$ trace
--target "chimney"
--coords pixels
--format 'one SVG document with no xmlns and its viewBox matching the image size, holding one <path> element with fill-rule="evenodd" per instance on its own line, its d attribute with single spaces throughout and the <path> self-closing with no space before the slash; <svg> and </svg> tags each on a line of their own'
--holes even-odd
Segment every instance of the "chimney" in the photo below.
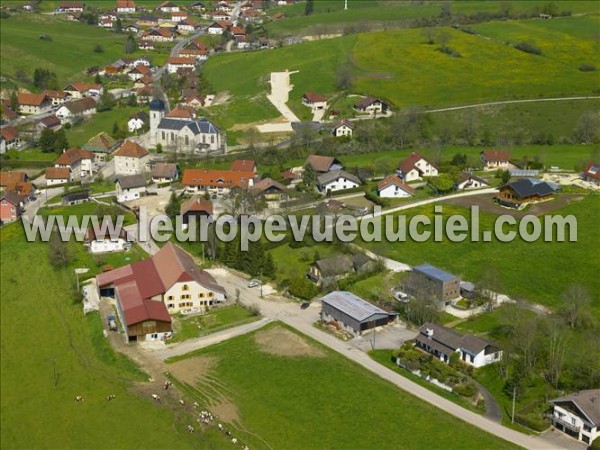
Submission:
<svg viewBox="0 0 600 450">
<path fill-rule="evenodd" d="M 432 337 L 434 333 L 434 330 L 431 328 L 427 328 L 426 330 L 426 334 L 428 337 Z"/>
</svg>

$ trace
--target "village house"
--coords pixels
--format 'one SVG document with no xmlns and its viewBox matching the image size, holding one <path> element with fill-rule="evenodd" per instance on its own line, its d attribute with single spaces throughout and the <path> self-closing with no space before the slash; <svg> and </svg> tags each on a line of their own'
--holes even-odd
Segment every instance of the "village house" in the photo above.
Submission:
<svg viewBox="0 0 600 450">
<path fill-rule="evenodd" d="M 255 160 L 234 160 L 229 168 L 233 171 L 252 172 L 256 175 L 257 173 L 257 166 Z"/>
<path fill-rule="evenodd" d="M 87 229 L 84 241 L 84 244 L 92 254 L 107 253 L 126 251 L 130 249 L 132 244 L 129 240 L 126 230 L 122 228 L 113 236 L 106 230 L 103 235 L 97 235 L 93 227 Z"/>
<path fill-rule="evenodd" d="M 231 22 L 232 17 L 231 16 L 228 12 L 219 10 L 216 10 L 209 13 L 207 19 L 211 19 L 218 22 Z M 226 29 L 226 27 L 223 31 L 223 33 Z"/>
<path fill-rule="evenodd" d="M 234 40 L 238 49 L 248 49 L 252 47 L 252 43 L 248 37 L 244 35 L 240 35 L 235 37 Z"/>
<path fill-rule="evenodd" d="M 259 197 L 268 203 L 268 207 L 277 207 L 281 201 L 285 201 L 290 197 L 285 186 L 282 184 L 269 178 L 266 178 L 258 182 L 248 191 L 254 196 Z"/>
<path fill-rule="evenodd" d="M 590 446 L 600 435 L 600 389 L 589 389 L 570 394 L 551 400 L 553 407 L 550 417 L 554 428 Z"/>
<path fill-rule="evenodd" d="M 590 160 L 585 166 L 583 170 L 582 177 L 583 180 L 600 186 L 600 164 L 597 164 Z"/>
<path fill-rule="evenodd" d="M 122 14 L 134 14 L 136 11 L 136 5 L 134 0 L 117 0 L 116 5 L 116 12 Z"/>
<path fill-rule="evenodd" d="M 133 133 L 144 128 L 149 122 L 149 118 L 148 114 L 144 111 L 139 111 L 130 117 L 127 123 L 129 133 Z"/>
<path fill-rule="evenodd" d="M 197 11 L 205 11 L 206 9 L 206 7 L 204 3 L 202 2 L 195 2 L 191 4 L 190 7 L 191 8 Z"/>
<path fill-rule="evenodd" d="M 203 152 L 208 151 L 213 151 L 226 150 L 225 142 L 218 128 L 211 122 L 205 118 L 199 119 L 185 119 L 169 117 L 165 117 L 165 106 L 163 101 L 155 98 L 150 104 L 150 137 L 152 145 L 160 144 L 164 147 L 169 148 L 176 148 L 181 151 L 192 152 L 199 151 Z"/>
<path fill-rule="evenodd" d="M 153 166 L 151 173 L 152 182 L 157 184 L 168 183 L 175 181 L 179 176 L 179 170 L 177 164 L 173 163 L 158 163 Z"/>
<path fill-rule="evenodd" d="M 397 313 L 391 313 L 384 310 L 349 292 L 343 291 L 334 291 L 322 297 L 321 302 L 322 309 L 321 314 L 321 320 L 327 323 L 334 322 L 345 331 L 355 336 L 360 336 L 365 332 L 374 328 L 387 325 L 394 322 L 397 317 Z"/>
<path fill-rule="evenodd" d="M 63 91 L 57 90 L 46 90 L 42 93 L 45 95 L 51 100 L 52 104 L 53 107 L 62 105 L 66 100 L 66 98 L 67 94 Z"/>
<path fill-rule="evenodd" d="M 55 115 L 51 115 L 41 119 L 37 122 L 36 126 L 40 132 L 47 128 L 55 131 L 59 130 L 62 126 L 60 119 Z"/>
<path fill-rule="evenodd" d="M 207 97 L 203 95 L 195 93 L 189 93 L 184 98 L 185 105 L 191 108 L 196 109 L 204 106 L 208 106 Z"/>
<path fill-rule="evenodd" d="M 98 22 L 98 26 L 103 28 L 112 29 L 116 20 L 106 16 L 103 16 L 99 18 Z"/>
<path fill-rule="evenodd" d="M 212 196 L 220 196 L 228 194 L 232 188 L 238 188 L 246 190 L 254 185 L 255 176 L 254 172 L 248 172 L 225 170 L 191 169 L 186 169 L 183 174 L 182 184 L 186 186 L 186 191 L 193 193 L 207 193 Z"/>
<path fill-rule="evenodd" d="M 228 29 L 233 25 L 229 22 L 225 20 L 220 20 L 222 21 L 216 21 L 211 24 L 207 29 L 207 33 L 211 35 L 221 35 Z"/>
<path fill-rule="evenodd" d="M 410 186 L 406 184 L 396 175 L 392 175 L 385 178 L 385 179 L 378 183 L 377 191 L 380 198 L 405 198 L 414 196 L 415 190 Z"/>
<path fill-rule="evenodd" d="M 179 6 L 169 1 L 165 1 L 158 6 L 157 9 L 158 10 L 163 13 L 170 13 L 179 12 L 180 10 Z"/>
<path fill-rule="evenodd" d="M 196 266 L 191 256 L 170 241 L 150 258 L 96 276 L 97 285 L 101 296 L 107 296 L 115 299 L 118 316 L 125 329 L 126 341 L 163 340 L 169 337 L 172 332 L 170 315 L 181 311 L 201 308 L 206 310 L 225 301 L 226 293 L 225 289 L 219 285 L 211 275 Z"/>
<path fill-rule="evenodd" d="M 385 102 L 379 99 L 371 97 L 367 97 L 362 99 L 354 105 L 354 109 L 361 112 L 367 113 L 374 116 L 388 113 L 389 105 Z"/>
<path fill-rule="evenodd" d="M 425 291 L 430 293 L 447 306 L 451 301 L 460 297 L 460 278 L 431 265 L 427 264 L 413 266 L 412 272 L 412 276 L 406 289 L 412 292 Z"/>
<path fill-rule="evenodd" d="M 147 86 L 140 88 L 135 91 L 135 95 L 138 103 L 141 104 L 145 104 L 150 102 L 154 95 L 154 92 L 151 87 Z"/>
<path fill-rule="evenodd" d="M 86 202 L 90 201 L 90 190 L 82 190 L 77 191 L 73 192 L 70 192 L 66 194 L 62 195 L 61 202 L 64 206 L 69 206 L 86 203 Z"/>
<path fill-rule="evenodd" d="M 163 28 L 153 28 L 147 30 L 143 32 L 141 38 L 146 41 L 163 42 L 173 42 L 175 34 L 173 32 Z"/>
<path fill-rule="evenodd" d="M 412 152 L 409 156 L 399 163 L 397 171 L 397 174 L 405 183 L 420 180 L 424 177 L 434 177 L 439 175 L 439 171 L 438 168 L 426 159 L 418 152 Z"/>
<path fill-rule="evenodd" d="M 72 178 L 77 179 L 92 175 L 94 167 L 95 154 L 89 151 L 78 148 L 72 148 L 67 150 L 63 150 L 63 153 L 54 161 L 54 166 L 58 168 L 68 168 L 71 172 Z"/>
<path fill-rule="evenodd" d="M 63 123 L 67 122 L 71 122 L 75 119 L 80 118 L 84 118 L 96 114 L 96 101 L 91 97 L 85 97 L 73 101 L 67 102 L 58 108 L 55 114 Z"/>
<path fill-rule="evenodd" d="M 342 170 L 338 170 L 321 174 L 317 176 L 317 189 L 323 193 L 329 193 L 337 191 L 355 188 L 362 184 L 359 178 L 354 175 Z"/>
<path fill-rule="evenodd" d="M 146 167 L 150 154 L 144 147 L 133 141 L 126 139 L 114 153 L 114 165 L 115 175 L 129 175 L 142 174 L 146 171 Z"/>
<path fill-rule="evenodd" d="M 187 12 L 180 11 L 178 12 L 173 12 L 171 15 L 171 21 L 177 23 L 178 23 L 187 19 L 189 16 Z"/>
<path fill-rule="evenodd" d="M 495 345 L 483 339 L 470 335 L 462 335 L 453 330 L 440 325 L 428 322 L 422 325 L 415 340 L 415 346 L 420 349 L 432 354 L 445 363 L 449 363 L 452 356 L 456 353 L 458 359 L 464 363 L 478 368 L 501 360 L 503 352 Z"/>
<path fill-rule="evenodd" d="M 204 49 L 190 48 L 185 48 L 181 50 L 180 49 L 178 57 L 193 59 L 197 61 L 204 61 L 208 59 L 209 53 L 208 48 Z"/>
<path fill-rule="evenodd" d="M 312 92 L 306 92 L 302 98 L 302 104 L 310 108 L 314 111 L 327 109 L 328 105 L 327 104 L 327 98 L 323 95 Z"/>
<path fill-rule="evenodd" d="M 505 184 L 499 188 L 499 192 L 495 197 L 500 205 L 512 208 L 520 209 L 524 208 L 528 204 L 546 201 L 554 199 L 554 193 L 558 190 L 560 186 L 554 183 L 548 182 L 533 178 L 524 178 Z"/>
<path fill-rule="evenodd" d="M 97 158 L 99 154 L 108 154 L 115 150 L 119 144 L 119 142 L 111 136 L 105 132 L 101 132 L 91 138 L 87 143 L 82 146 L 83 149 L 93 152 Z"/>
<path fill-rule="evenodd" d="M 154 16 L 141 16 L 137 18 L 136 24 L 141 27 L 153 27 L 158 26 L 159 22 L 158 18 Z"/>
<path fill-rule="evenodd" d="M 127 73 L 128 78 L 133 81 L 137 81 L 145 76 L 149 76 L 151 72 L 150 68 L 148 66 L 144 65 L 137 65 L 131 69 Z"/>
<path fill-rule="evenodd" d="M 332 129 L 332 135 L 335 137 L 352 137 L 354 128 L 354 125 L 348 120 L 343 120 L 334 125 Z"/>
<path fill-rule="evenodd" d="M 46 183 L 47 186 L 51 186 L 63 184 L 71 182 L 71 172 L 69 168 L 65 167 L 60 168 L 58 167 L 51 167 L 46 169 L 45 173 Z"/>
<path fill-rule="evenodd" d="M 483 169 L 487 171 L 492 170 L 508 170 L 515 167 L 510 163 L 510 152 L 503 150 L 488 150 L 481 152 L 481 158 L 483 165 Z"/>
<path fill-rule="evenodd" d="M 460 178 L 456 184 L 456 189 L 459 190 L 480 189 L 481 188 L 489 187 L 489 184 L 483 179 L 479 177 L 475 176 L 469 172 L 463 172 Z"/>
<path fill-rule="evenodd" d="M 14 192 L 5 192 L 0 195 L 0 224 L 12 222 L 16 220 L 20 217 L 21 213 L 21 196 Z"/>
<path fill-rule="evenodd" d="M 187 18 L 180 21 L 178 21 L 177 27 L 177 31 L 183 34 L 189 34 L 195 32 L 200 26 L 199 22 L 196 21 L 188 18 Z"/>
<path fill-rule="evenodd" d="M 309 155 L 305 161 L 304 166 L 310 165 L 317 174 L 324 173 L 331 171 L 338 171 L 344 168 L 341 163 L 337 158 L 333 157 L 317 155 Z"/>
<path fill-rule="evenodd" d="M 73 99 L 79 99 L 86 96 L 99 96 L 103 94 L 104 90 L 102 84 L 90 83 L 76 82 L 70 84 L 63 89 L 64 92 Z"/>
<path fill-rule="evenodd" d="M 290 168 L 292 169 L 287 169 L 281 172 L 280 175 L 282 179 L 286 184 L 289 183 L 289 185 L 293 186 L 301 182 L 302 180 L 301 168 Z"/>
<path fill-rule="evenodd" d="M 84 2 L 78 1 L 69 1 L 67 2 L 60 2 L 58 8 L 55 9 L 55 12 L 60 13 L 75 12 L 79 12 L 79 13 L 83 12 L 84 8 Z"/>
<path fill-rule="evenodd" d="M 11 126 L 5 126 L 0 129 L 0 155 L 11 149 L 19 148 L 20 144 L 19 131 L 15 128 Z"/>
<path fill-rule="evenodd" d="M 118 202 L 124 202 L 140 198 L 146 191 L 146 179 L 144 174 L 137 174 L 133 175 L 119 175 L 115 182 L 115 188 Z"/>
<path fill-rule="evenodd" d="M 140 39 L 138 43 L 138 48 L 141 50 L 155 50 L 155 48 L 154 44 L 152 40 L 144 39 Z"/>
<path fill-rule="evenodd" d="M 182 225 L 184 225 L 184 230 L 188 226 L 192 217 L 196 220 L 203 216 L 207 218 L 212 218 L 213 212 L 213 205 L 211 201 L 203 198 L 200 196 L 194 196 L 181 204 L 180 209 L 180 214 L 182 217 Z"/>
<path fill-rule="evenodd" d="M 307 271 L 307 276 L 312 282 L 321 287 L 327 287 L 333 285 L 337 281 L 350 275 L 353 271 L 353 263 L 352 256 L 348 254 L 336 254 L 332 256 L 313 262 L 309 267 Z"/>
<path fill-rule="evenodd" d="M 17 186 L 27 183 L 27 176 L 25 172 L 19 171 L 12 171 L 0 171 L 0 191 L 2 192 L 17 191 Z"/>
<path fill-rule="evenodd" d="M 167 69 L 169 73 L 176 73 L 180 69 L 190 69 L 195 70 L 196 62 L 196 58 L 188 58 L 177 56 L 179 57 L 169 57 L 167 64 Z"/>
<path fill-rule="evenodd" d="M 19 113 L 24 114 L 40 114 L 49 111 L 52 107 L 52 103 L 50 99 L 44 94 L 40 94 L 26 93 L 21 92 L 17 94 L 17 99 L 19 106 Z"/>
</svg>

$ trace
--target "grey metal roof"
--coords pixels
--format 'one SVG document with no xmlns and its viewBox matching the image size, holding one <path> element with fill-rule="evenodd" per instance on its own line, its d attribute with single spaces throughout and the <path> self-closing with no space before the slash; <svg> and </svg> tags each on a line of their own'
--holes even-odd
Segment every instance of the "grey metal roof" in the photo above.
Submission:
<svg viewBox="0 0 600 450">
<path fill-rule="evenodd" d="M 417 266 L 413 267 L 413 271 L 421 273 L 429 277 L 443 282 L 453 280 L 459 278 L 456 276 L 451 274 L 431 265 L 427 264 Z"/>
<path fill-rule="evenodd" d="M 342 177 L 348 180 L 360 185 L 361 183 L 360 179 L 352 174 L 342 170 L 337 170 L 328 172 L 318 176 L 317 179 L 319 185 L 324 185 L 329 183 Z"/>
<path fill-rule="evenodd" d="M 358 321 L 363 321 L 374 315 L 380 314 L 385 316 L 394 315 L 394 313 L 390 313 L 364 300 L 349 292 L 343 291 L 334 291 L 321 298 L 323 303 L 327 304 Z"/>
<path fill-rule="evenodd" d="M 209 134 L 213 133 L 214 134 L 218 133 L 218 129 L 209 120 L 205 119 L 201 119 L 187 123 L 187 127 L 195 134 Z"/>
<path fill-rule="evenodd" d="M 557 185 L 553 183 L 553 184 L 533 178 L 527 178 L 523 179 L 520 179 L 506 185 L 511 188 L 520 198 L 527 197 L 534 195 L 542 196 L 554 193 L 557 189 Z"/>
<path fill-rule="evenodd" d="M 443 352 L 449 355 L 453 352 L 460 348 L 472 354 L 476 355 L 492 344 L 487 341 L 472 335 L 463 335 L 458 333 L 454 330 L 450 329 L 438 324 L 427 322 L 420 327 L 419 334 L 416 339 L 419 342 L 427 343 L 431 347 L 439 350 L 447 349 L 451 353 Z M 431 336 L 428 336 L 428 331 L 431 331 Z"/>
<path fill-rule="evenodd" d="M 165 118 L 163 118 L 159 123 L 158 128 L 160 129 L 173 130 L 178 130 L 176 131 L 183 129 L 189 122 L 184 120 Z"/>
<path fill-rule="evenodd" d="M 590 423 L 595 426 L 600 426 L 600 389 L 592 389 L 588 390 L 585 390 L 551 400 L 551 402 L 555 404 L 557 403 L 570 402 L 576 405 L 577 409 L 582 412 Z"/>
</svg>

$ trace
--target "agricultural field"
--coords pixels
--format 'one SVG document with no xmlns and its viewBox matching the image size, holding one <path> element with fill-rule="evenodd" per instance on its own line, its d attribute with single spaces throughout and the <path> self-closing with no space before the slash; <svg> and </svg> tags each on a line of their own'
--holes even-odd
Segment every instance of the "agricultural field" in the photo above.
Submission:
<svg viewBox="0 0 600 450">
<path fill-rule="evenodd" d="M 305 16 L 305 3 L 301 2 L 294 5 L 269 9 L 268 14 L 272 16 L 279 12 L 284 12 L 286 19 L 268 23 L 265 28 L 274 36 L 283 36 L 293 33 L 308 36 L 322 34 L 325 30 L 328 34 L 344 32 L 346 28 L 366 22 L 377 29 L 392 27 L 396 24 L 405 24 L 412 19 L 431 18 L 437 18 L 441 15 L 442 5 L 438 2 L 396 2 L 385 0 L 348 0 L 348 10 L 344 10 L 344 2 L 337 0 L 316 0 L 314 4 L 313 15 Z M 452 1 L 451 8 L 453 14 L 469 15 L 478 12 L 494 13 L 500 10 L 502 5 L 493 1 L 484 1 L 475 3 L 470 1 Z M 574 13 L 590 13 L 597 12 L 593 2 L 587 1 L 557 1 L 553 3 L 557 11 L 570 11 Z M 513 1 L 511 5 L 511 12 L 518 13 L 540 11 L 544 4 L 540 3 L 534 4 L 528 1 Z"/>
<path fill-rule="evenodd" d="M 577 283 L 586 287 L 591 296 L 595 315 L 600 316 L 600 298 L 597 294 L 600 288 L 600 279 L 597 275 L 600 263 L 596 249 L 596 244 L 600 238 L 600 229 L 597 225 L 597 219 L 600 213 L 600 199 L 597 195 L 585 194 L 574 196 L 570 194 L 557 194 L 573 196 L 566 207 L 554 210 L 548 214 L 573 215 L 577 218 L 577 242 L 543 242 L 543 239 L 530 243 L 518 240 L 506 244 L 498 241 L 453 243 L 444 238 L 441 242 L 430 241 L 418 243 L 409 240 L 399 243 L 364 243 L 366 248 L 387 257 L 413 265 L 425 263 L 430 263 L 476 283 L 485 268 L 492 266 L 499 271 L 504 292 L 515 298 L 520 298 L 558 308 L 561 303 L 560 296 L 570 285 Z M 496 215 L 480 211 L 480 230 L 492 230 Z M 464 207 L 443 205 L 443 218 L 456 213 L 470 218 L 470 212 Z M 433 207 L 430 205 L 409 210 L 406 221 L 418 213 L 433 217 Z M 538 270 L 541 264 L 545 270 Z"/>
<path fill-rule="evenodd" d="M 174 360 L 169 369 L 174 378 L 185 386 L 186 391 L 199 401 L 210 403 L 223 422 L 253 448 L 380 448 L 389 446 L 390 436 L 394 436 L 394 446 L 415 448 L 429 448 L 459 433 L 462 439 L 452 445 L 457 448 L 502 448 L 508 445 L 415 399 L 409 394 L 399 390 L 341 356 L 278 323 L 273 323 L 262 329 L 192 353 Z M 376 422 L 378 431 L 365 433 Z M 413 419 L 427 416 L 427 421 Z M 336 374 L 328 377 L 322 374 Z"/>
<path fill-rule="evenodd" d="M 592 36 L 577 30 L 580 22 L 586 30 L 598 23 L 598 16 L 593 16 L 564 18 L 553 22 L 560 23 L 556 28 L 536 20 L 495 22 L 481 25 L 490 27 L 516 41 L 543 36 L 545 40 L 538 39 L 543 52 L 540 56 L 525 53 L 507 45 L 503 41 L 470 34 L 448 27 L 435 28 L 434 36 L 445 35 L 451 48 L 459 53 L 461 57 L 453 57 L 439 51 L 439 44 L 428 45 L 421 29 L 406 29 L 346 36 L 294 45 L 269 51 L 239 54 L 217 55 L 206 62 L 204 70 L 208 80 L 217 91 L 227 91 L 231 96 L 232 111 L 229 120 L 238 123 L 247 123 L 248 113 L 244 109 L 254 107 L 250 101 L 245 106 L 238 106 L 238 102 L 253 99 L 269 91 L 268 79 L 270 72 L 283 70 L 300 71 L 290 76 L 294 88 L 290 93 L 290 108 L 299 111 L 301 95 L 310 90 L 331 96 L 337 93 L 336 72 L 342 65 L 351 65 L 354 74 L 352 92 L 385 98 L 397 108 L 419 106 L 428 108 L 502 100 L 579 95 L 593 95 L 600 87 L 596 73 L 579 71 L 579 66 L 584 63 L 600 67 L 600 55 Z M 274 119 L 273 114 L 263 116 L 264 120 Z M 237 77 L 238 73 L 245 73 L 246 77 Z"/>
<path fill-rule="evenodd" d="M 47 258 L 47 245 L 40 242 L 26 243 L 20 224 L 12 224 L 0 230 L 0 255 L 2 262 L 0 277 L 2 344 L 1 373 L 2 445 L 7 448 L 95 448 L 105 446 L 108 441 L 113 448 L 145 448 L 150 444 L 156 448 L 192 448 L 199 445 L 198 436 L 187 433 L 185 418 L 155 404 L 152 399 L 140 396 L 134 392 L 148 378 L 130 360 L 114 352 L 102 334 L 101 317 L 96 313 L 83 317 L 81 304 L 73 294 L 74 264 L 64 269 L 54 269 Z M 222 447 L 226 444 L 217 432 L 202 434 L 207 446 Z M 114 393 L 117 399 L 108 403 L 104 397 Z M 74 401 L 76 395 L 85 396 L 85 401 L 81 403 Z M 23 270 L 33 265 L 35 270 Z M 130 425 L 134 416 L 136 426 Z"/>
<path fill-rule="evenodd" d="M 107 64 L 123 56 L 123 46 L 126 34 L 118 35 L 96 26 L 91 26 L 76 22 L 67 21 L 59 16 L 23 13 L 1 20 L 0 33 L 0 59 L 1 75 L 15 81 L 15 75 L 18 69 L 24 69 L 30 80 L 35 68 L 44 68 L 56 73 L 60 85 L 85 77 L 84 70 L 89 67 Z M 102 45 L 103 53 L 93 52 L 96 45 Z M 38 39 L 43 33 L 51 37 L 51 41 Z"/>
</svg>

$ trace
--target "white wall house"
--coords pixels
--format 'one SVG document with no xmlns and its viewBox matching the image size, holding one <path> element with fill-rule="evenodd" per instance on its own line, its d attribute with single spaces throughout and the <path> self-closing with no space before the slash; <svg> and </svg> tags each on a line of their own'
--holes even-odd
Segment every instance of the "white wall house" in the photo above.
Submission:
<svg viewBox="0 0 600 450">
<path fill-rule="evenodd" d="M 223 293 L 214 291 L 203 286 L 195 281 L 177 282 L 167 290 L 164 296 L 165 303 L 170 314 L 176 313 L 182 310 L 193 308 L 202 308 L 202 310 L 219 304 L 225 302 L 225 297 Z"/>
<path fill-rule="evenodd" d="M 137 117 L 133 117 L 129 119 L 128 124 L 128 132 L 133 133 L 138 130 L 142 129 L 144 125 L 144 121 L 141 118 Z"/>
<path fill-rule="evenodd" d="M 92 254 L 117 252 L 129 250 L 131 247 L 131 243 L 127 239 L 127 233 L 123 228 L 118 236 L 111 237 L 109 233 L 106 233 L 103 237 L 96 234 L 93 228 L 88 228 L 86 235 L 86 245 Z"/>
<path fill-rule="evenodd" d="M 465 172 L 462 175 L 458 182 L 457 181 L 456 187 L 458 190 L 462 190 L 477 189 L 488 187 L 490 185 L 486 181 L 478 177 L 474 176 L 470 173 Z"/>
<path fill-rule="evenodd" d="M 552 400 L 553 408 L 551 419 L 554 427 L 573 438 L 590 446 L 594 440 L 600 438 L 600 389 L 590 389 L 571 394 Z"/>
<path fill-rule="evenodd" d="M 127 175 L 142 174 L 146 171 L 146 167 L 149 159 L 149 152 L 138 144 L 127 139 L 114 154 L 114 161 L 115 173 L 117 176 L 122 175 Z"/>
<path fill-rule="evenodd" d="M 321 192 L 326 193 L 355 188 L 359 186 L 361 183 L 357 177 L 342 170 L 335 171 L 329 172 L 319 175 L 317 178 L 317 187 Z"/>
<path fill-rule="evenodd" d="M 334 127 L 332 131 L 333 136 L 338 137 L 343 137 L 345 136 L 352 137 L 353 133 L 353 130 L 354 126 L 348 120 L 344 120 L 339 123 L 335 126 Z"/>
<path fill-rule="evenodd" d="M 118 202 L 123 202 L 133 200 L 141 197 L 146 192 L 146 180 L 144 174 L 137 174 L 133 175 L 126 175 L 117 177 L 115 184 L 115 188 Z"/>
<path fill-rule="evenodd" d="M 439 175 L 439 171 L 437 167 L 424 158 L 419 152 L 414 152 L 398 164 L 397 174 L 404 182 L 408 182 L 420 180 L 424 177 L 434 177 Z"/>
<path fill-rule="evenodd" d="M 387 177 L 378 184 L 378 195 L 382 198 L 403 198 L 412 197 L 414 194 L 414 189 L 404 183 L 396 175 Z"/>
</svg>

